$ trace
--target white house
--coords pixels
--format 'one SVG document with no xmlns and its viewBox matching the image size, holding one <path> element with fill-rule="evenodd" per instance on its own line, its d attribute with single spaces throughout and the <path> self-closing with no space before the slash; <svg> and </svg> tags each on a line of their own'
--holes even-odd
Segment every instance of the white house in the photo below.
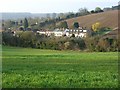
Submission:
<svg viewBox="0 0 120 90">
<path fill-rule="evenodd" d="M 55 37 L 60 36 L 58 37 L 62 36 L 63 36 L 63 32 L 59 31 L 60 32 L 54 32 L 54 36 L 57 36 Z"/>
<path fill-rule="evenodd" d="M 46 34 L 48 36 L 52 35 L 53 33 L 53 31 L 46 31 L 45 35 Z"/>
<path fill-rule="evenodd" d="M 55 37 L 56 36 L 57 37 L 58 36 L 59 37 L 64 35 L 64 31 L 63 31 L 59 29 L 55 29 L 53 32 Z"/>
<path fill-rule="evenodd" d="M 82 37 L 86 37 L 86 33 L 80 33 L 79 32 L 78 37 L 84 38 Z"/>
<path fill-rule="evenodd" d="M 77 29 L 71 30 L 73 29 L 66 29 L 64 30 L 56 29 L 53 31 L 37 31 L 37 33 L 41 34 L 45 34 L 45 35 L 49 36 L 53 34 L 55 35 L 53 36 L 60 37 L 66 35 L 67 37 L 71 37 L 74 33 L 75 37 L 81 37 L 82 38 L 87 36 L 87 35 L 90 31 L 89 30 L 79 29 L 75 30 Z"/>
<path fill-rule="evenodd" d="M 73 31 L 72 29 L 70 30 L 68 29 L 64 31 L 64 34 L 69 37 L 71 37 L 74 33 L 75 37 L 81 37 L 82 38 L 87 36 L 88 30 L 77 29 L 77 30 L 74 29 Z"/>
</svg>

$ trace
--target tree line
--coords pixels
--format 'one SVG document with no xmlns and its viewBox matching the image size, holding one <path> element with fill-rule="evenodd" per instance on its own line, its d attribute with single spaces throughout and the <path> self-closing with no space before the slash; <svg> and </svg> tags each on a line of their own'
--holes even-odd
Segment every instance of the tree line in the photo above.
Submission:
<svg viewBox="0 0 120 90">
<path fill-rule="evenodd" d="M 60 50 L 73 50 L 90 51 L 98 51 L 102 52 L 113 51 L 118 51 L 119 43 L 117 38 L 102 38 L 102 36 L 98 36 L 82 38 L 74 37 L 75 36 L 69 37 L 64 36 L 62 37 L 55 37 L 54 35 L 52 36 L 40 35 L 36 33 L 29 31 L 23 31 L 25 32 L 20 32 L 15 35 L 12 34 L 14 33 L 8 32 L 3 32 L 2 37 L 2 44 L 4 45 L 20 47 L 28 47 L 41 49 L 45 49 Z"/>
</svg>

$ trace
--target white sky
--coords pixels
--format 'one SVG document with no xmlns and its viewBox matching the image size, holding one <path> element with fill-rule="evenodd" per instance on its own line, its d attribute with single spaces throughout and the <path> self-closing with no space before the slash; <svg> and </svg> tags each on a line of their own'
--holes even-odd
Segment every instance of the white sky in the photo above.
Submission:
<svg viewBox="0 0 120 90">
<path fill-rule="evenodd" d="M 0 3 L 0 12 L 24 12 L 39 13 L 51 13 L 56 12 L 54 13 L 67 12 L 77 12 L 79 8 L 83 8 L 85 7 L 89 10 L 95 9 L 95 7 L 100 7 L 102 8 L 107 7 L 111 7 L 117 5 L 118 5 L 119 0 L 1 0 Z"/>
</svg>

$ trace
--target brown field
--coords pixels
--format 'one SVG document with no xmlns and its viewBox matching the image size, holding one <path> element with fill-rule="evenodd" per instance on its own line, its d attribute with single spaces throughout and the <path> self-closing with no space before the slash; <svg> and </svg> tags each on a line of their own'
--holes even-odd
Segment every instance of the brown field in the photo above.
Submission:
<svg viewBox="0 0 120 90">
<path fill-rule="evenodd" d="M 109 11 L 96 14 L 92 14 L 84 16 L 82 16 L 75 18 L 65 20 L 68 22 L 68 25 L 70 29 L 74 21 L 75 23 L 75 21 L 79 22 L 80 26 L 85 27 L 88 29 L 90 29 L 92 24 L 97 23 L 95 22 L 100 22 L 102 27 L 109 27 L 113 29 L 117 27 L 118 27 L 118 10 L 112 10 L 114 11 Z M 119 11 L 120 13 L 120 10 Z"/>
</svg>

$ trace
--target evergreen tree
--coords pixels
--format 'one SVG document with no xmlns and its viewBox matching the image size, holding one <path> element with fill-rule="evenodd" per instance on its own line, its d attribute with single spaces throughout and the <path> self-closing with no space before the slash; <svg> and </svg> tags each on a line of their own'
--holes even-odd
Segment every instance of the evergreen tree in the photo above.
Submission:
<svg viewBox="0 0 120 90">
<path fill-rule="evenodd" d="M 26 30 L 28 26 L 28 21 L 26 17 L 24 20 L 24 26 L 25 30 Z"/>
<path fill-rule="evenodd" d="M 20 26 L 22 26 L 23 25 L 23 21 L 21 19 L 20 21 Z"/>
<path fill-rule="evenodd" d="M 74 28 L 78 28 L 79 27 L 79 23 L 78 22 L 74 22 L 73 26 Z"/>
</svg>

